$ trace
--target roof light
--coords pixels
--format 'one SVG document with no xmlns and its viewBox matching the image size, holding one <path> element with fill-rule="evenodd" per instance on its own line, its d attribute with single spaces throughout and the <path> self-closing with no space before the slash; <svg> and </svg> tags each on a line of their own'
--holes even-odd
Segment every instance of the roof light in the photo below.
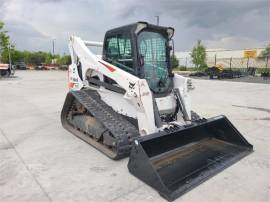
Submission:
<svg viewBox="0 0 270 202">
<path fill-rule="evenodd" d="M 135 31 L 136 35 L 137 34 L 143 29 L 147 27 L 148 23 L 144 22 L 137 22 L 137 27 Z"/>
</svg>

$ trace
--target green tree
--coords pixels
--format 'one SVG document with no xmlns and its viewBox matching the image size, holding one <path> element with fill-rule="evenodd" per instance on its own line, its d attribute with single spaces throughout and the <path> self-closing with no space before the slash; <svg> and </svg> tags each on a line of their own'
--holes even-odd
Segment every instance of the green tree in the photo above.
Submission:
<svg viewBox="0 0 270 202">
<path fill-rule="evenodd" d="M 0 21 L 0 61 L 4 63 L 8 63 L 9 61 L 8 49 L 10 45 L 8 33 L 7 35 L 7 31 L 4 30 L 4 23 Z M 13 46 L 12 48 L 14 48 Z"/>
<path fill-rule="evenodd" d="M 177 59 L 175 55 L 172 55 L 170 59 L 171 59 L 171 65 L 173 69 L 176 68 L 178 68 L 179 64 L 179 60 Z"/>
<path fill-rule="evenodd" d="M 53 57 L 51 53 L 47 53 L 46 55 L 45 62 L 47 64 L 51 64 L 52 62 Z"/>
<path fill-rule="evenodd" d="M 40 51 L 36 52 L 24 51 L 22 52 L 23 56 L 23 59 L 26 64 L 31 64 L 36 65 L 44 63 L 50 64 L 51 63 L 52 55 L 49 53 Z"/>
<path fill-rule="evenodd" d="M 70 65 L 71 63 L 71 59 L 70 55 L 63 55 L 65 56 L 61 57 L 61 64 L 64 65 Z"/>
<path fill-rule="evenodd" d="M 262 51 L 259 56 L 261 58 L 266 58 L 267 56 L 270 57 L 270 44 L 268 44 L 265 49 L 265 50 Z"/>
<path fill-rule="evenodd" d="M 202 40 L 198 40 L 196 45 L 195 46 L 192 50 L 192 51 L 191 55 L 193 64 L 195 64 L 196 68 L 198 68 L 202 69 L 207 67 L 206 62 L 206 50 L 204 46 L 201 41 Z"/>
<path fill-rule="evenodd" d="M 62 56 L 57 54 L 53 56 L 51 53 L 39 51 L 37 52 L 24 51 L 20 51 L 15 49 L 15 46 L 10 44 L 10 38 L 7 33 L 8 32 L 4 30 L 4 23 L 0 21 L 0 62 L 5 63 L 9 63 L 9 53 L 10 53 L 12 61 L 13 64 L 17 62 L 21 62 L 22 61 L 26 63 L 26 64 L 30 64 L 37 65 L 42 63 L 51 64 L 54 58 L 57 62 L 57 64 L 62 65 L 68 65 L 71 63 L 71 59 L 69 55 L 66 55 Z"/>
<path fill-rule="evenodd" d="M 23 62 L 24 60 L 24 52 L 22 51 L 17 50 L 14 48 L 12 48 L 10 52 L 12 53 L 10 53 L 11 55 L 12 63 L 15 64 L 17 62 Z"/>
</svg>

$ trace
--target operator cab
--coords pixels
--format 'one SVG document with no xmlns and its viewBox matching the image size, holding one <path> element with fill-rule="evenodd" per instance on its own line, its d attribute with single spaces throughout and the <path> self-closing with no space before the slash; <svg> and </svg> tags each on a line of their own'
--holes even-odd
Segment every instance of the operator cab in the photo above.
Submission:
<svg viewBox="0 0 270 202">
<path fill-rule="evenodd" d="M 103 60 L 104 60 L 120 68 L 125 71 L 134 75 L 142 79 L 146 79 L 150 88 L 155 95 L 159 94 L 169 94 L 173 87 L 172 76 L 173 76 L 170 61 L 170 52 L 172 49 L 170 42 L 174 32 L 174 29 L 170 27 L 165 27 L 149 24 L 145 22 L 138 22 L 136 23 L 113 29 L 106 32 L 104 41 L 103 54 Z"/>
</svg>

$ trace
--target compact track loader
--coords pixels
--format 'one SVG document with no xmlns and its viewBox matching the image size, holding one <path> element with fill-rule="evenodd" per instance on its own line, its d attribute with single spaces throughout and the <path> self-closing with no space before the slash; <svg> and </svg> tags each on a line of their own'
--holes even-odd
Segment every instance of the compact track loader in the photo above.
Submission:
<svg viewBox="0 0 270 202">
<path fill-rule="evenodd" d="M 225 116 L 218 116 L 210 119 L 200 118 L 195 112 L 191 111 L 189 99 L 189 92 L 191 85 L 190 80 L 172 72 L 170 56 L 174 50 L 172 40 L 174 29 L 170 27 L 163 27 L 149 24 L 145 22 L 139 22 L 110 30 L 105 34 L 104 43 L 89 41 L 84 41 L 78 37 L 72 36 L 69 42 L 72 63 L 69 67 L 68 74 L 68 85 L 70 89 L 65 101 L 61 115 L 61 120 L 64 128 L 90 144 L 112 159 L 118 159 L 130 156 L 128 166 L 129 172 L 155 189 L 168 200 L 173 200 L 240 159 L 252 152 L 253 148 Z M 103 48 L 102 56 L 97 56 L 90 51 L 87 46 L 95 46 Z"/>
</svg>

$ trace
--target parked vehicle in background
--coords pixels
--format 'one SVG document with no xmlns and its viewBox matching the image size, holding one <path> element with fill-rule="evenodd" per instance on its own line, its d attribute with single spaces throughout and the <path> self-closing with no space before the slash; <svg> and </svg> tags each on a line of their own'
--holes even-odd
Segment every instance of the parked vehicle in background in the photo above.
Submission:
<svg viewBox="0 0 270 202">
<path fill-rule="evenodd" d="M 49 64 L 41 63 L 36 65 L 35 65 L 34 69 L 37 70 L 55 70 L 59 69 L 59 65 L 55 64 Z"/>
<path fill-rule="evenodd" d="M 0 64 L 0 78 L 3 77 L 8 77 L 12 75 L 14 75 L 15 71 L 15 67 L 11 65 L 7 64 Z"/>
<path fill-rule="evenodd" d="M 41 64 L 37 64 L 34 69 L 37 70 L 44 70 L 44 68 L 43 64 L 39 63 Z"/>
<path fill-rule="evenodd" d="M 58 70 L 59 69 L 59 65 L 55 64 L 44 64 L 44 69 L 47 70 Z"/>
<path fill-rule="evenodd" d="M 68 65 L 60 65 L 59 70 L 68 70 Z"/>
<path fill-rule="evenodd" d="M 263 79 L 270 79 L 270 72 L 269 71 L 265 71 L 261 73 L 261 77 L 263 77 Z"/>
<path fill-rule="evenodd" d="M 189 76 L 193 77 L 209 77 L 209 79 L 231 79 L 250 76 L 255 76 L 256 71 L 256 67 L 248 67 L 247 69 L 240 71 L 240 68 L 239 70 L 225 69 L 220 65 L 215 65 L 217 66 L 209 67 L 203 71 L 199 71 L 194 73 L 189 74 Z"/>
<path fill-rule="evenodd" d="M 206 70 L 206 72 L 209 76 L 210 79 L 227 79 L 240 78 L 242 76 L 240 71 L 233 71 L 230 69 L 228 70 L 223 68 L 223 67 L 217 65 L 212 67 L 211 67 Z"/>
<path fill-rule="evenodd" d="M 16 70 L 17 69 L 22 70 L 26 70 L 27 68 L 25 62 L 19 62 L 15 63 Z"/>
<path fill-rule="evenodd" d="M 29 70 L 35 70 L 35 66 L 32 64 L 27 64 L 26 69 Z"/>
</svg>

